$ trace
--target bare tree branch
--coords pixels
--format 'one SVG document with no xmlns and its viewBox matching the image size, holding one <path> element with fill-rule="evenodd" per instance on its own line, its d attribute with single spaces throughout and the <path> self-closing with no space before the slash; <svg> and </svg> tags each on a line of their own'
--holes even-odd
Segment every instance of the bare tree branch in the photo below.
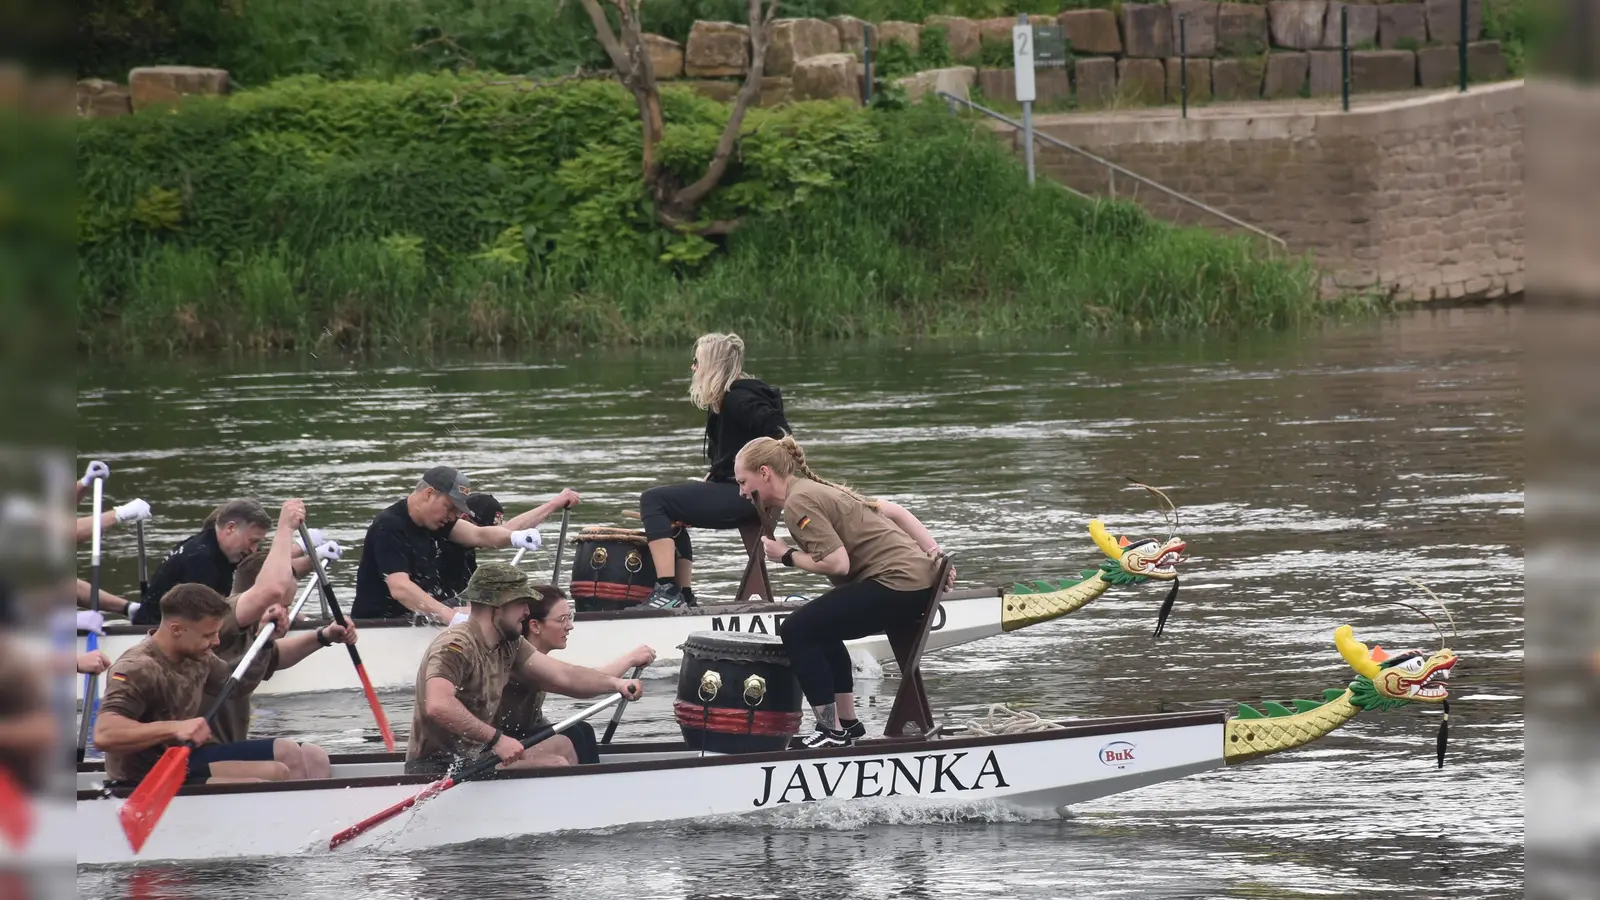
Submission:
<svg viewBox="0 0 1600 900">
<path fill-rule="evenodd" d="M 764 18 L 761 12 L 762 0 L 748 0 L 749 26 L 752 48 L 750 68 L 744 84 L 736 96 L 732 112 L 716 147 L 711 161 L 704 175 L 697 181 L 679 190 L 671 199 L 674 206 L 691 207 L 708 195 L 719 183 L 729 164 L 732 151 L 739 136 L 741 126 L 749 107 L 759 96 L 764 67 L 764 57 L 769 43 L 771 23 L 781 0 L 770 0 Z"/>
</svg>

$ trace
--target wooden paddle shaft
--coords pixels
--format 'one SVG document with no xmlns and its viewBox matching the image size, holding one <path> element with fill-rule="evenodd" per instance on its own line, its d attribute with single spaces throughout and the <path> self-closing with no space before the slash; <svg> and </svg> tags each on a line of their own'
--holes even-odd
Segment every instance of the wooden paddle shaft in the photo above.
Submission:
<svg viewBox="0 0 1600 900">
<path fill-rule="evenodd" d="M 102 533 L 103 480 L 97 476 L 92 482 L 93 500 L 90 595 L 92 611 L 100 612 L 100 580 Z M 85 676 L 84 706 L 76 748 L 77 762 L 83 762 L 86 756 L 88 743 L 98 705 L 98 674 L 90 673 Z M 87 650 L 92 653 L 98 649 L 98 635 L 94 630 L 90 630 L 87 637 Z"/>
<path fill-rule="evenodd" d="M 607 726 L 600 743 L 609 744 L 627 708 L 626 703 L 618 706 Z M 646 666 L 641 664 L 635 667 L 630 676 L 634 680 L 639 680 Z"/>
</svg>

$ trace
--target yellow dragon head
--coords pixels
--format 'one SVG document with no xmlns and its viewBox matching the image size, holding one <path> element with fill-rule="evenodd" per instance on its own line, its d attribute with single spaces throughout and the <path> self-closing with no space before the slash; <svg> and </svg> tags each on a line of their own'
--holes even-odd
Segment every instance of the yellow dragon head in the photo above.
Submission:
<svg viewBox="0 0 1600 900">
<path fill-rule="evenodd" d="M 1130 541 L 1125 537 L 1114 539 L 1100 520 L 1089 520 L 1088 529 L 1091 538 L 1107 557 L 1101 566 L 1101 575 L 1114 583 L 1138 583 L 1148 580 L 1170 581 L 1178 577 L 1177 567 L 1187 543 L 1175 535 L 1164 542 L 1151 538 Z"/>
<path fill-rule="evenodd" d="M 1440 703 L 1448 700 L 1447 680 L 1459 657 L 1447 647 L 1434 651 L 1421 649 L 1387 652 L 1380 647 L 1369 649 L 1355 638 L 1350 625 L 1342 625 L 1335 631 L 1335 646 L 1358 676 L 1350 685 L 1352 704 L 1366 710 L 1386 710 L 1414 702 Z"/>
</svg>

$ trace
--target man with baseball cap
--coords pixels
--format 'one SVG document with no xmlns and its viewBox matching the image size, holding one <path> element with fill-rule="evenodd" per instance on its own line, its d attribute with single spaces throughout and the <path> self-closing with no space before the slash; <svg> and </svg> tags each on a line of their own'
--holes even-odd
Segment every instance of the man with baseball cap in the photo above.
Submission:
<svg viewBox="0 0 1600 900">
<path fill-rule="evenodd" d="M 443 602 L 448 596 L 440 572 L 440 546 L 447 541 L 466 548 L 504 548 L 512 546 L 536 551 L 541 543 L 537 525 L 557 509 L 578 504 L 580 496 L 567 488 L 550 501 L 498 525 L 480 526 L 470 521 L 468 500 L 472 485 L 465 475 L 453 467 L 435 466 L 424 473 L 410 494 L 377 513 L 366 534 L 358 569 L 356 593 L 351 612 L 355 618 L 391 618 L 417 614 L 448 625 L 455 611 Z"/>
<path fill-rule="evenodd" d="M 506 770 L 573 764 L 577 757 L 570 741 L 560 734 L 528 749 L 489 723 L 506 685 L 513 676 L 550 687 L 555 692 L 578 698 L 591 698 L 615 690 L 628 700 L 638 699 L 644 690 L 641 681 L 622 679 L 594 669 L 572 665 L 538 652 L 521 636 L 531 601 L 552 588 L 530 585 L 526 574 L 508 563 L 496 561 L 479 565 L 460 598 L 471 605 L 467 621 L 446 628 L 432 641 L 418 671 L 412 728 L 405 765 L 405 772 L 441 775 L 459 761 L 469 761 L 485 751 L 493 752 Z"/>
<path fill-rule="evenodd" d="M 449 541 L 440 543 L 440 567 L 442 588 L 446 595 L 453 596 L 463 591 L 477 566 L 476 551 Z M 493 495 L 483 492 L 471 492 L 466 499 L 470 510 L 469 519 L 474 525 L 485 526 L 501 525 L 505 519 L 503 505 Z"/>
</svg>

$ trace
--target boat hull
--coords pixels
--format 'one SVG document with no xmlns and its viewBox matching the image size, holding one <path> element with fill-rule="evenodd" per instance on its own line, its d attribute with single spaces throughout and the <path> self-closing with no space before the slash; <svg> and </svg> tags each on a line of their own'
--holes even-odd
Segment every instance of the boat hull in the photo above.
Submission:
<svg viewBox="0 0 1600 900">
<path fill-rule="evenodd" d="M 954 806 L 979 809 L 990 806 L 1040 813 L 1222 766 L 1223 712 L 1086 719 L 1059 730 L 1001 737 L 955 736 L 926 741 L 872 741 L 839 749 L 701 757 L 680 745 L 653 745 L 632 751 L 621 746 L 598 765 L 521 773 L 503 780 L 462 784 L 390 820 L 334 851 L 327 848 L 332 834 L 420 791 L 429 779 L 385 774 L 398 764 L 338 765 L 335 775 L 362 771 L 379 774 L 320 782 L 187 788 L 174 799 L 141 853 L 135 858 L 119 826 L 117 812 L 123 800 L 80 790 L 75 827 L 81 864 L 285 856 L 302 854 L 424 850 L 476 841 L 719 817 L 784 816 L 814 804 Z"/>
<path fill-rule="evenodd" d="M 694 631 L 734 631 L 776 633 L 777 627 L 797 606 L 793 604 L 768 603 L 686 610 L 578 614 L 576 626 L 560 658 L 577 666 L 603 666 L 644 643 L 657 651 L 656 669 L 682 660 L 680 645 Z M 414 687 L 417 669 L 428 645 L 441 629 L 437 626 L 414 625 L 408 620 L 358 620 L 359 645 L 366 671 L 377 689 L 409 690 Z M 952 592 L 941 604 L 926 650 L 935 651 L 1001 633 L 1001 598 L 997 589 Z M 315 653 L 292 668 L 279 671 L 257 688 L 256 696 L 362 689 L 346 654 L 328 651 Z M 894 657 L 884 634 L 847 642 L 858 667 L 892 661 Z M 99 648 L 114 659 L 144 638 L 147 629 L 134 626 L 110 626 L 99 640 Z M 322 621 L 298 622 L 296 628 L 317 628 Z M 83 679 L 74 679 L 79 700 L 83 699 Z M 87 635 L 78 635 L 80 653 L 87 648 Z M 106 680 L 96 679 L 102 694 Z"/>
</svg>

